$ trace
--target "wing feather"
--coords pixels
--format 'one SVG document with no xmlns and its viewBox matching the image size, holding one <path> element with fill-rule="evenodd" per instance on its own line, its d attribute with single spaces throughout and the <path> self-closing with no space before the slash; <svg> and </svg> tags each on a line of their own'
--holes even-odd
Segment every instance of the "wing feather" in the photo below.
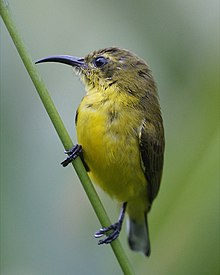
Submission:
<svg viewBox="0 0 220 275">
<path fill-rule="evenodd" d="M 139 141 L 141 156 L 142 163 L 145 175 L 148 182 L 148 194 L 150 205 L 153 201 L 157 195 L 159 190 L 162 173 L 163 166 L 164 144 L 164 132 L 163 128 L 162 119 L 155 123 L 150 122 L 149 120 L 145 119 L 140 130 Z"/>
</svg>

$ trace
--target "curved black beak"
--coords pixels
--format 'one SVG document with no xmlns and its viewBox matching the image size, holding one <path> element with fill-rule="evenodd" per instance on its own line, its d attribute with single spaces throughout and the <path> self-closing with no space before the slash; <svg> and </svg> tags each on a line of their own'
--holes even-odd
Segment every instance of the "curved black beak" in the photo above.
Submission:
<svg viewBox="0 0 220 275">
<path fill-rule="evenodd" d="M 75 57 L 73 56 L 63 55 L 59 55 L 57 56 L 51 56 L 37 60 L 35 63 L 35 64 L 47 62 L 56 62 L 61 63 L 72 66 L 73 67 L 81 67 L 85 64 L 84 62 L 84 58 Z"/>
</svg>

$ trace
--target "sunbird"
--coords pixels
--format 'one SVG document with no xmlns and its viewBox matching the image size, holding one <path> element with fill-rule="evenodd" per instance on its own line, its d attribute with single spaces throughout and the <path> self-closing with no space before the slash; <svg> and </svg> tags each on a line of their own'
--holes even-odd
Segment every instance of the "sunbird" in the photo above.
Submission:
<svg viewBox="0 0 220 275">
<path fill-rule="evenodd" d="M 148 64 L 130 51 L 114 47 L 110 47 L 92 52 L 83 58 L 65 55 L 52 56 L 41 59 L 35 63 L 50 62 L 58 62 L 72 66 L 80 77 L 85 86 L 86 94 L 83 98 L 76 113 L 75 120 L 78 144 L 66 152 L 69 156 L 61 163 L 65 167 L 77 157 L 80 156 L 91 179 L 112 197 L 116 199 L 122 205 L 118 221 L 106 228 L 102 228 L 94 234 L 96 238 L 100 238 L 99 244 L 109 244 L 119 236 L 126 211 L 128 215 L 128 242 L 131 250 L 143 252 L 146 256 L 150 256 L 151 251 L 147 216 L 151 208 L 152 203 L 158 193 L 162 175 L 165 141 L 163 123 L 158 98 L 157 87 Z"/>
</svg>

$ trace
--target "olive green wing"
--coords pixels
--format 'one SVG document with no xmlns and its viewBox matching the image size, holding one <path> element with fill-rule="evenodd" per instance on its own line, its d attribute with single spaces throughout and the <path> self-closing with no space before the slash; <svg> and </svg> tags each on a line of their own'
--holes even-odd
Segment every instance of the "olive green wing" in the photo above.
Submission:
<svg viewBox="0 0 220 275">
<path fill-rule="evenodd" d="M 162 173 L 163 166 L 164 150 L 164 132 L 163 128 L 162 119 L 154 123 L 149 121 L 145 119 L 142 125 L 139 136 L 139 142 L 143 169 L 148 183 L 148 194 L 150 205 L 151 205 L 154 199 L 157 195 L 159 190 Z"/>
</svg>

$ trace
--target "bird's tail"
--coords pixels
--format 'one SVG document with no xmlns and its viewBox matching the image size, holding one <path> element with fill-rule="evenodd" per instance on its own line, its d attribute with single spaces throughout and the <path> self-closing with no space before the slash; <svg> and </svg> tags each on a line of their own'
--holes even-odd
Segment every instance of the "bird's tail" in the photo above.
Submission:
<svg viewBox="0 0 220 275">
<path fill-rule="evenodd" d="M 140 223 L 135 222 L 135 221 L 130 218 L 129 217 L 128 224 L 128 242 L 131 249 L 131 250 L 135 251 L 139 251 L 144 253 L 145 255 L 149 257 L 150 255 L 150 245 L 149 234 L 147 218 L 147 214 L 145 212 L 144 215 L 145 217 L 144 222 Z"/>
</svg>

